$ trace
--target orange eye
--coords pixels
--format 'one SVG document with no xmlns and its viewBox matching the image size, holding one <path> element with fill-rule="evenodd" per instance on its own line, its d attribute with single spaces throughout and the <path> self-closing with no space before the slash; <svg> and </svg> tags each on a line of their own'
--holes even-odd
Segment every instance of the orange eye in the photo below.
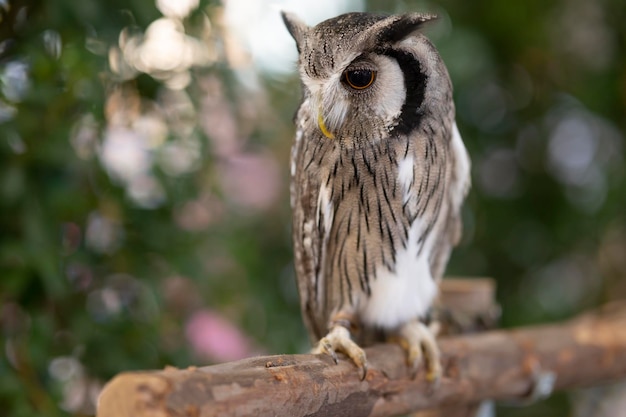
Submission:
<svg viewBox="0 0 626 417">
<path fill-rule="evenodd" d="M 362 90 L 371 86 L 375 80 L 376 76 L 376 72 L 371 70 L 363 69 L 359 69 L 357 70 L 346 70 L 343 75 L 344 82 L 352 88 L 358 90 Z"/>
</svg>

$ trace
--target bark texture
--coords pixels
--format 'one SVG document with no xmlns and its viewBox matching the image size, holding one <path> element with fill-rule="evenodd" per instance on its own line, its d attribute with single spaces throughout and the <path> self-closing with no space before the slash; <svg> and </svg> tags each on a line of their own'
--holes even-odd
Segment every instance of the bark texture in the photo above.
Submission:
<svg viewBox="0 0 626 417">
<path fill-rule="evenodd" d="M 521 400 L 531 395 L 547 395 L 552 391 L 594 385 L 626 377 L 626 304 L 611 304 L 567 322 L 502 331 L 490 331 L 479 334 L 444 337 L 439 341 L 443 356 L 444 375 L 437 387 L 431 386 L 420 372 L 413 380 L 408 374 L 403 351 L 396 345 L 379 345 L 366 349 L 370 366 L 366 379 L 361 382 L 356 367 L 345 359 L 335 365 L 329 356 L 299 355 L 281 355 L 253 358 L 208 367 L 123 373 L 114 378 L 102 392 L 98 407 L 98 417 L 185 416 L 203 417 L 216 416 L 392 416 L 435 407 L 477 403 L 484 399 Z"/>
</svg>

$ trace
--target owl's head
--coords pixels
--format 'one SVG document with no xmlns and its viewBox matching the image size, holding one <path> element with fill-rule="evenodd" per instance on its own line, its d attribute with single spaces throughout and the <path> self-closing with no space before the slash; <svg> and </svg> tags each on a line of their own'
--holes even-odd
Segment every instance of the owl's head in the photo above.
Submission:
<svg viewBox="0 0 626 417">
<path fill-rule="evenodd" d="M 349 142 L 353 141 L 382 139 L 393 133 L 406 134 L 415 129 L 429 117 L 435 116 L 440 121 L 453 123 L 452 89 L 447 70 L 435 48 L 426 37 L 418 32 L 424 23 L 436 17 L 432 15 L 416 13 L 390 16 L 366 13 L 349 13 L 324 21 L 313 27 L 309 27 L 295 15 L 283 12 L 283 19 L 290 33 L 295 40 L 299 54 L 299 68 L 304 90 L 305 105 L 309 106 L 310 115 L 316 120 L 319 132 L 330 138 L 336 138 Z"/>
</svg>

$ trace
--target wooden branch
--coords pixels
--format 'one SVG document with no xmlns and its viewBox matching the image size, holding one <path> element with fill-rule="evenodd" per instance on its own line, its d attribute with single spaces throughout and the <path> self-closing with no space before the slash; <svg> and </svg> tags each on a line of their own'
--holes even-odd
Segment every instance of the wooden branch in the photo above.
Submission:
<svg viewBox="0 0 626 417">
<path fill-rule="evenodd" d="M 354 364 L 344 359 L 336 366 L 328 356 L 300 355 L 283 355 L 251 358 L 235 362 L 200 368 L 177 369 L 169 368 L 162 371 L 134 372 L 120 374 L 107 385 L 101 395 L 98 408 L 98 417 L 185 416 L 203 417 L 216 416 L 388 416 L 453 404 L 475 403 L 486 398 L 516 400 L 523 399 L 539 386 L 545 395 L 553 388 L 558 390 L 593 385 L 626 377 L 626 304 L 612 304 L 564 323 L 538 326 L 506 331 L 492 331 L 480 334 L 447 337 L 440 340 L 443 357 L 444 375 L 438 387 L 431 387 L 420 373 L 414 380 L 409 377 L 402 349 L 393 345 L 379 345 L 366 349 L 370 366 L 366 379 L 361 382 Z"/>
</svg>

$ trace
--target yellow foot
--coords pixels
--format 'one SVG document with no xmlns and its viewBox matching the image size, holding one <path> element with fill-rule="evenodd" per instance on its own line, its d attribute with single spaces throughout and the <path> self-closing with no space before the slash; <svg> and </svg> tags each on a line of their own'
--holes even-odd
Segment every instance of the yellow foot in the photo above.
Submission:
<svg viewBox="0 0 626 417">
<path fill-rule="evenodd" d="M 415 320 L 405 324 L 399 329 L 398 334 L 400 344 L 407 352 L 407 362 L 413 377 L 415 376 L 424 358 L 427 368 L 427 380 L 437 385 L 442 374 L 442 369 L 440 359 L 440 352 L 436 342 L 435 337 L 438 331 L 438 325 L 434 322 L 430 327 L 419 321 Z"/>
<path fill-rule="evenodd" d="M 339 325 L 335 325 L 326 336 L 321 339 L 317 345 L 312 351 L 313 354 L 327 354 L 331 356 L 336 363 L 338 363 L 336 352 L 343 352 L 354 362 L 359 369 L 361 374 L 361 380 L 364 379 L 367 373 L 367 361 L 365 353 L 351 338 L 348 329 Z"/>
</svg>

